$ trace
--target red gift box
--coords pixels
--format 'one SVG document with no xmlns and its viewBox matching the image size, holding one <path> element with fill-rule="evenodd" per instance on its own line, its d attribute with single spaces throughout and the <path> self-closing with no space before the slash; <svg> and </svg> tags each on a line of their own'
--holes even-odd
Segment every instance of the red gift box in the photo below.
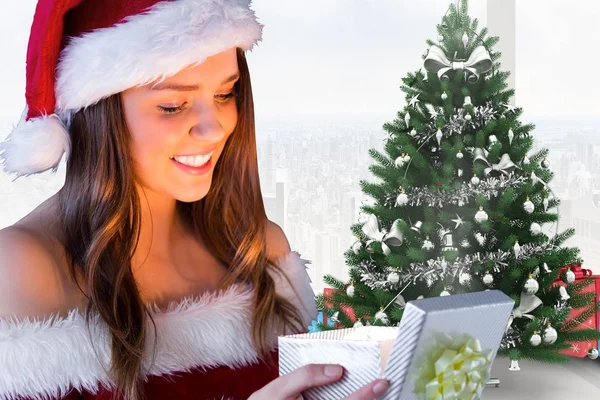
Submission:
<svg viewBox="0 0 600 400">
<path fill-rule="evenodd" d="M 342 306 L 341 308 L 344 312 L 344 313 L 350 317 L 352 321 L 356 320 L 354 312 L 352 308 L 348 306 Z M 335 292 L 339 292 L 339 290 L 332 288 L 324 288 L 324 294 L 327 295 L 331 294 Z M 323 313 L 323 323 L 326 327 L 327 325 L 327 315 L 324 311 Z M 332 308 L 332 304 L 328 302 L 325 303 L 325 304 L 327 308 Z M 334 327 L 338 328 L 340 327 L 338 323 L 335 323 Z"/>
<path fill-rule="evenodd" d="M 576 282 L 583 279 L 594 278 L 596 284 L 592 284 L 583 289 L 582 293 L 592 292 L 592 291 L 596 293 L 595 300 L 595 304 L 598 304 L 598 297 L 600 293 L 600 275 L 592 275 L 592 271 L 588 269 L 583 269 L 580 264 L 575 263 L 561 269 L 561 275 L 569 266 L 574 274 L 575 272 Z M 588 340 L 590 341 L 570 342 L 572 348 L 560 351 L 561 354 L 582 358 L 586 357 L 590 348 L 598 348 L 599 344 L 597 340 Z M 579 329 L 593 329 L 597 330 L 600 326 L 600 313 L 597 312 L 588 319 L 582 322 Z M 566 321 L 569 321 L 580 316 L 580 315 L 586 308 L 582 308 L 572 309 Z M 560 278 L 554 283 L 558 285 L 567 286 Z"/>
</svg>

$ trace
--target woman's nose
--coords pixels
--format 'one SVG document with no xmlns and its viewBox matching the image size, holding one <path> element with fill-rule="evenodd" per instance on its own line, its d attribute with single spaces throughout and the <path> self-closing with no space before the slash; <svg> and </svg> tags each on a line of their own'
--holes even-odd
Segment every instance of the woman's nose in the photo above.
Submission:
<svg viewBox="0 0 600 400">
<path fill-rule="evenodd" d="M 204 141 L 217 142 L 224 138 L 225 132 L 219 119 L 215 108 L 210 106 L 205 106 L 203 107 L 199 107 L 197 120 L 190 130 L 190 136 L 197 139 Z"/>
</svg>

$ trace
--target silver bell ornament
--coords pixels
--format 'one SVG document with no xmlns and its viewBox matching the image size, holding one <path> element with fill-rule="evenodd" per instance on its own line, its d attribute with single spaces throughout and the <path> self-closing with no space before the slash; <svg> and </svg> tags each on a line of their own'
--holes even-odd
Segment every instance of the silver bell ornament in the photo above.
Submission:
<svg viewBox="0 0 600 400">
<path fill-rule="evenodd" d="M 529 277 L 526 281 L 523 287 L 523 292 L 532 295 L 538 292 L 539 288 L 539 283 L 532 276 L 532 274 L 529 274 Z"/>
<path fill-rule="evenodd" d="M 387 281 L 393 283 L 391 284 L 396 284 L 400 281 L 400 277 L 398 273 L 394 271 L 393 271 L 389 273 L 387 277 Z"/>
<path fill-rule="evenodd" d="M 471 96 L 465 96 L 465 97 L 464 101 L 463 106 L 472 105 L 471 98 Z"/>
<path fill-rule="evenodd" d="M 536 236 L 540 234 L 542 229 L 540 225 L 539 224 L 534 222 L 534 223 L 531 224 L 530 230 L 532 234 Z"/>
<path fill-rule="evenodd" d="M 464 156 L 462 152 L 460 151 L 459 151 L 456 156 L 458 159 L 463 159 Z"/>
<path fill-rule="evenodd" d="M 359 320 L 358 320 L 354 323 L 353 327 L 358 328 L 358 327 L 362 327 L 364 326 L 362 322 Z"/>
<path fill-rule="evenodd" d="M 493 275 L 488 271 L 486 271 L 486 272 L 482 279 L 484 284 L 488 285 L 486 286 L 490 286 L 493 284 L 494 280 Z"/>
<path fill-rule="evenodd" d="M 558 334 L 555 328 L 552 327 L 550 322 L 548 322 L 543 334 L 543 342 L 546 344 L 551 344 L 555 343 L 558 337 Z"/>
<path fill-rule="evenodd" d="M 572 271 L 571 270 L 571 266 L 567 267 L 567 271 L 565 272 L 564 281 L 569 284 L 574 282 L 576 277 L 574 272 Z"/>
<path fill-rule="evenodd" d="M 362 247 L 362 243 L 359 239 L 359 241 L 357 241 L 352 245 L 352 249 L 354 253 L 354 254 L 358 255 L 359 252 Z"/>
<path fill-rule="evenodd" d="M 526 153 L 523 160 L 523 164 L 525 165 L 529 165 L 530 164 L 530 160 L 527 154 Z"/>
<path fill-rule="evenodd" d="M 488 220 L 488 214 L 483 210 L 483 206 L 480 206 L 479 209 L 480 210 L 476 213 L 474 218 L 476 222 L 481 223 Z"/>
<path fill-rule="evenodd" d="M 422 223 L 421 221 L 417 221 L 411 228 L 413 230 L 417 232 L 420 232 L 422 227 Z"/>
<path fill-rule="evenodd" d="M 529 196 L 528 195 L 525 202 L 523 205 L 524 210 L 528 213 L 530 214 L 534 211 L 535 207 L 533 203 L 529 200 Z"/>
<path fill-rule="evenodd" d="M 471 183 L 476 186 L 479 185 L 480 181 L 480 180 L 477 176 L 473 176 L 471 180 Z"/>
<path fill-rule="evenodd" d="M 539 335 L 538 331 L 534 331 L 534 333 L 531 337 L 529 341 L 532 346 L 538 346 L 541 344 L 542 340 L 541 336 Z"/>
<path fill-rule="evenodd" d="M 434 247 L 433 243 L 429 240 L 429 236 L 426 236 L 426 238 L 424 241 L 423 246 L 422 244 L 422 249 L 429 250 L 433 249 Z"/>
<path fill-rule="evenodd" d="M 518 360 L 511 360 L 511 364 L 509 368 L 510 371 L 520 371 L 520 366 L 519 368 Z"/>
<path fill-rule="evenodd" d="M 444 290 L 440 293 L 440 297 L 445 296 L 449 296 L 452 294 L 446 289 Z"/>
<path fill-rule="evenodd" d="M 397 206 L 405 206 L 408 202 L 408 197 L 404 190 L 405 189 L 402 189 L 402 193 L 397 196 L 396 203 Z"/>
<path fill-rule="evenodd" d="M 599 354 L 598 349 L 594 348 L 590 348 L 588 352 L 588 353 L 587 357 L 593 360 L 597 359 Z"/>
<path fill-rule="evenodd" d="M 492 145 L 497 142 L 498 142 L 497 137 L 494 135 L 490 135 L 488 139 L 490 144 L 491 145 Z"/>
</svg>

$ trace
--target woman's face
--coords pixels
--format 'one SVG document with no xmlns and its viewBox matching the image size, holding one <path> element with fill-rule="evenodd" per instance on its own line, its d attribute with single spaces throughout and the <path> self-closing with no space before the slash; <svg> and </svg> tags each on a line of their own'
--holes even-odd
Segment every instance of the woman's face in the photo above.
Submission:
<svg viewBox="0 0 600 400">
<path fill-rule="evenodd" d="M 185 202 L 192 202 L 203 198 L 210 188 L 214 167 L 228 138 L 236 126 L 238 116 L 234 86 L 239 78 L 239 72 L 235 47 L 207 58 L 201 65 L 181 71 L 177 74 L 162 81 L 126 90 L 121 95 L 127 125 L 131 135 L 131 149 L 137 183 L 149 191 Z M 205 164 L 207 153 L 212 153 L 209 162 Z"/>
</svg>

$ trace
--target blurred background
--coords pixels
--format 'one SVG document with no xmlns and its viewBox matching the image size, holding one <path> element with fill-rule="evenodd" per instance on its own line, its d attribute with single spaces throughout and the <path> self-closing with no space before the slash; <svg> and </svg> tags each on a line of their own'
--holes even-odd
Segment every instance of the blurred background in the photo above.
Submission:
<svg viewBox="0 0 600 400">
<path fill-rule="evenodd" d="M 422 66 L 421 56 L 427 49 L 426 39 L 437 39 L 436 27 L 450 4 L 449 0 L 306 0 L 302 2 L 256 0 L 252 3 L 261 23 L 265 24 L 263 40 L 248 56 L 254 90 L 261 185 L 269 219 L 283 227 L 293 249 L 312 262 L 309 268 L 314 291 L 323 291 L 323 274 L 331 273 L 345 280 L 348 276 L 343 254 L 354 242 L 349 227 L 357 220 L 361 202 L 365 200 L 359 185 L 360 179 L 374 180 L 368 169 L 372 161 L 368 154 L 369 147 L 381 150 L 386 134 L 381 127 L 386 122 L 392 121 L 405 104 L 401 78 Z M 574 227 L 578 234 L 565 244 L 580 247 L 585 267 L 600 275 L 600 85 L 596 70 L 600 60 L 597 40 L 600 3 L 591 0 L 498 0 L 470 0 L 470 17 L 479 19 L 479 28 L 489 26 L 491 35 L 500 36 L 501 68 L 512 72 L 509 84 L 516 89 L 514 104 L 525 109 L 521 123 L 534 123 L 535 150 L 548 147 L 550 167 L 556 175 L 550 186 L 561 200 L 559 230 Z M 4 139 L 18 121 L 24 107 L 25 57 L 29 32 L 35 6 L 34 0 L 4 3 L 0 21 L 0 52 L 4 54 L 0 67 L 0 139 Z M 13 224 L 58 190 L 64 182 L 64 161 L 56 174 L 47 173 L 14 181 L 0 171 L 0 228 Z M 546 226 L 545 232 L 555 232 L 558 226 Z"/>
</svg>

